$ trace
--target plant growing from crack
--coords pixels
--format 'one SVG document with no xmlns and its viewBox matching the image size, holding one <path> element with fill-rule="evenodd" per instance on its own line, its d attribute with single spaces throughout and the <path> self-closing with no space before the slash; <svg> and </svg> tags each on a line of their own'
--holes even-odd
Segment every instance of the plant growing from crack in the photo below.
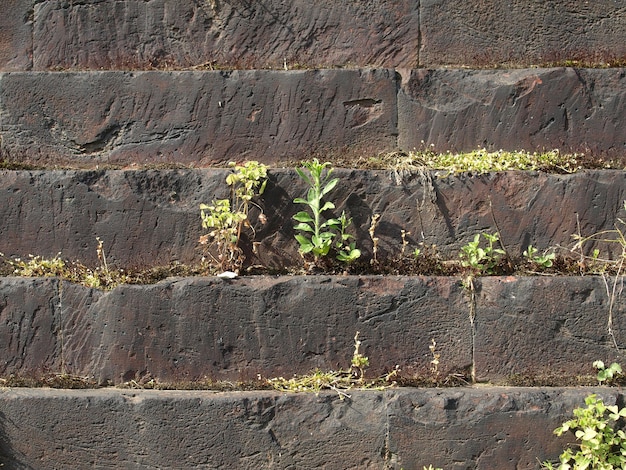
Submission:
<svg viewBox="0 0 626 470">
<path fill-rule="evenodd" d="M 482 237 L 487 241 L 487 245 L 481 248 L 481 233 L 475 235 L 474 239 L 470 242 L 462 247 L 459 256 L 461 260 L 461 265 L 466 268 L 470 268 L 475 274 L 493 274 L 495 269 L 498 265 L 506 253 L 503 249 L 495 248 L 495 243 L 499 241 L 499 237 L 498 233 L 491 234 L 487 233 L 482 233 Z"/>
<path fill-rule="evenodd" d="M 226 182 L 230 189 L 230 199 L 213 200 L 211 204 L 200 204 L 202 227 L 211 231 L 207 234 L 201 236 L 199 242 L 204 245 L 209 245 L 207 252 L 211 260 L 212 266 L 223 271 L 232 271 L 238 274 L 243 266 L 245 259 L 244 251 L 241 247 L 243 229 L 250 229 L 253 239 L 255 231 L 249 219 L 249 214 L 251 206 L 260 207 L 252 201 L 254 197 L 262 195 L 265 189 L 267 181 L 267 166 L 255 161 L 249 161 L 242 165 L 231 164 L 235 171 L 227 176 Z M 259 219 L 263 222 L 264 218 L 260 215 Z"/>
<path fill-rule="evenodd" d="M 312 392 L 316 394 L 323 390 L 333 390 L 339 395 L 340 399 L 350 398 L 348 391 L 354 388 L 368 389 L 372 388 L 383 389 L 396 385 L 394 380 L 398 372 L 397 368 L 392 371 L 382 378 L 367 381 L 364 376 L 365 370 L 369 365 L 369 359 L 360 352 L 361 342 L 358 338 L 360 332 L 356 332 L 354 339 L 354 348 L 350 370 L 324 371 L 317 369 L 306 375 L 296 376 L 289 379 L 282 377 L 267 379 L 268 384 L 276 390 L 295 392 Z"/>
<path fill-rule="evenodd" d="M 539 254 L 539 250 L 531 245 L 530 244 L 523 253 L 524 258 L 532 264 L 541 269 L 546 269 L 552 267 L 556 254 L 553 252 L 548 253 L 546 252 Z"/>
<path fill-rule="evenodd" d="M 299 250 L 302 255 L 312 254 L 315 265 L 319 265 L 320 259 L 329 256 L 333 250 L 338 261 L 349 263 L 359 258 L 362 253 L 357 248 L 352 236 L 345 231 L 352 222 L 343 211 L 340 218 L 331 218 L 323 220 L 323 213 L 336 207 L 332 201 L 324 201 L 324 197 L 335 188 L 340 179 L 331 177 L 333 170 L 329 162 L 321 163 L 316 159 L 303 163 L 303 168 L 296 168 L 297 175 L 309 186 L 306 198 L 295 198 L 293 203 L 306 205 L 309 211 L 301 211 L 292 216 L 298 223 L 293 227 L 301 233 L 294 235 L 300 246 Z"/>
</svg>

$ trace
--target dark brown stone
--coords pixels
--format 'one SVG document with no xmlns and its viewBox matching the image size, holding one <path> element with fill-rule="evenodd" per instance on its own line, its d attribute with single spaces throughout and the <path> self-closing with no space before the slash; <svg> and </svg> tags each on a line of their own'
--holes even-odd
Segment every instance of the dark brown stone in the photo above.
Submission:
<svg viewBox="0 0 626 470">
<path fill-rule="evenodd" d="M 33 14 L 34 0 L 3 0 L 1 5 L 0 24 L 0 70 L 5 71 L 21 71 L 32 69 L 33 46 Z"/>
<path fill-rule="evenodd" d="M 271 392 L 220 393 L 135 390 L 105 390 L 75 391 L 8 389 L 0 390 L 0 458 L 8 468 L 40 468 L 111 467 L 132 469 L 155 468 L 236 468 L 240 469 L 289 468 L 394 469 L 419 470 L 431 464 L 441 468 L 486 470 L 516 468 L 535 468 L 541 460 L 557 460 L 559 453 L 574 440 L 572 436 L 555 437 L 552 430 L 571 417 L 573 408 L 581 406 L 587 393 L 599 392 L 607 404 L 624 399 L 617 391 L 608 389 L 514 388 L 483 387 L 476 389 L 402 389 L 382 391 L 350 391 L 351 398 L 342 400 L 333 392 L 290 394 Z"/>
<path fill-rule="evenodd" d="M 276 1 L 253 2 L 247 1 L 234 2 L 181 0 L 174 3 L 163 0 L 110 2 L 94 0 L 71 4 L 61 0 L 37 3 L 34 24 L 35 68 L 41 70 L 60 69 L 132 69 L 184 67 L 197 66 L 239 68 L 327 67 L 353 65 L 382 67 L 400 65 L 417 67 L 419 43 L 419 4 L 416 0 L 355 2 L 350 0 L 333 1 L 326 0 L 314 4 L 303 0 L 288 3 Z"/>
<path fill-rule="evenodd" d="M 409 252 L 421 242 L 436 244 L 443 257 L 456 259 L 461 248 L 481 232 L 495 233 L 497 225 L 510 256 L 520 256 L 529 244 L 543 250 L 560 245 L 559 253 L 567 254 L 574 243 L 572 236 L 580 231 L 583 237 L 621 225 L 617 218 L 623 218 L 623 202 L 626 198 L 626 175 L 620 171 L 591 171 L 568 175 L 553 175 L 531 172 L 494 173 L 477 176 L 460 175 L 433 179 L 431 184 L 417 174 L 397 178 L 392 171 L 335 170 L 341 182 L 327 198 L 336 203 L 338 216 L 343 209 L 354 222 L 349 231 L 354 234 L 365 259 L 373 255 L 369 230 L 373 213 L 381 216 L 375 235 L 380 239 L 378 255 L 382 258 L 398 256 L 401 249 L 401 230 L 408 230 Z M 78 260 L 93 267 L 98 265 L 96 236 L 101 238 L 110 265 L 120 268 L 151 266 L 179 261 L 185 263 L 199 262 L 203 252 L 197 240 L 206 231 L 201 228 L 199 204 L 229 196 L 225 181 L 227 170 L 93 171 L 0 171 L 0 251 L 9 257 L 35 255 L 53 257 L 60 252 L 64 259 Z M 251 217 L 259 244 L 256 257 L 251 256 L 248 262 L 276 268 L 303 264 L 294 235 L 292 215 L 303 208 L 293 204 L 293 198 L 306 195 L 306 187 L 293 170 L 272 169 L 266 191 L 260 202 L 268 221 L 264 226 L 253 213 Z M 617 244 L 590 244 L 585 249 L 599 248 L 603 256 L 620 254 Z"/>
<path fill-rule="evenodd" d="M 51 371 L 58 371 L 62 370 L 61 347 L 63 339 L 63 330 L 60 326 L 59 308 L 60 300 L 60 284 L 57 279 L 49 278 L 30 279 L 26 278 L 1 278 L 0 285 L 0 341 L 2 352 L 0 358 L 0 370 L 7 371 L 22 372 L 30 376 L 40 376 Z"/>
<path fill-rule="evenodd" d="M 469 1 L 455 0 L 423 0 L 420 4 L 420 30 L 421 34 L 420 65 L 426 67 L 451 66 L 491 67 L 503 64 L 522 64 L 528 66 L 568 60 L 578 60 L 590 63 L 601 63 L 626 57 L 626 13 L 620 2 L 605 0 L 590 2 L 578 0 L 516 0 L 505 2 L 494 0 Z"/>
<path fill-rule="evenodd" d="M 515 374 L 541 376 L 553 375 L 574 377 L 585 374 L 595 360 L 602 360 L 607 364 L 622 358 L 619 350 L 626 342 L 626 319 L 624 315 L 624 301 L 619 297 L 623 279 L 618 278 L 612 311 L 610 307 L 612 301 L 609 293 L 613 291 L 614 278 L 593 276 L 567 278 L 559 277 L 552 278 L 532 277 L 482 278 L 477 282 L 475 356 L 477 380 L 499 381 Z M 579 358 L 575 362 L 570 359 L 575 356 Z M 609 319 L 612 323 L 609 331 Z"/>
<path fill-rule="evenodd" d="M 244 380 L 306 373 L 316 368 L 324 370 L 348 369 L 354 348 L 354 335 L 359 330 L 362 343 L 361 352 L 370 358 L 369 375 L 375 377 L 400 366 L 405 376 L 428 375 L 432 357 L 428 349 L 432 337 L 439 345 L 438 350 L 446 361 L 440 368 L 440 374 L 468 369 L 471 363 L 470 331 L 467 324 L 467 308 L 462 290 L 456 278 L 344 277 L 254 277 L 227 281 L 217 278 L 173 279 L 149 286 L 122 286 L 105 293 L 65 282 L 53 292 L 44 291 L 35 299 L 23 300 L 24 284 L 35 290 L 38 286 L 22 279 L 0 278 L 3 291 L 0 330 L 0 337 L 11 338 L 16 345 L 0 368 L 0 376 L 13 373 L 36 377 L 39 371 L 57 366 L 62 355 L 66 371 L 80 376 L 94 377 L 97 381 L 119 383 L 151 376 L 163 383 L 207 378 L 218 380 Z M 24 312 L 36 312 L 38 321 L 48 321 L 48 327 L 33 330 L 34 319 L 22 320 Z"/>
<path fill-rule="evenodd" d="M 396 111 L 396 75 L 392 70 L 365 70 L 146 72 L 34 73 L 0 74 L 0 96 L 2 147 L 15 160 L 47 165 L 64 164 L 93 167 L 99 164 L 173 163 L 200 166 L 233 160 L 254 159 L 265 162 L 305 158 L 327 150 L 339 150 L 347 155 L 373 154 L 395 148 L 397 132 Z"/>
<path fill-rule="evenodd" d="M 601 70 L 593 69 L 554 68 L 550 69 L 499 70 L 416 70 L 404 72 L 398 104 L 399 147 L 407 150 L 433 144 L 435 151 L 470 151 L 479 148 L 513 150 L 556 149 L 571 153 L 590 153 L 596 155 L 621 156 L 626 149 L 626 130 L 619 124 L 625 120 L 626 72 L 623 68 Z"/>
</svg>

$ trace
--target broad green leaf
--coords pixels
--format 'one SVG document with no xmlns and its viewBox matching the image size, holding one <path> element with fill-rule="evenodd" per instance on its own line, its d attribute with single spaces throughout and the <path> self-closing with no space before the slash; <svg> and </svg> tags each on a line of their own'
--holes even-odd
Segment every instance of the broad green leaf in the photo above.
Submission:
<svg viewBox="0 0 626 470">
<path fill-rule="evenodd" d="M 335 207 L 335 205 L 331 202 L 326 202 L 319 211 L 320 213 L 325 211 L 327 210 L 334 209 Z"/>
<path fill-rule="evenodd" d="M 313 244 L 305 237 L 301 235 L 295 235 L 296 240 L 299 242 L 300 246 L 300 251 L 303 253 L 307 253 L 313 250 Z"/>
<path fill-rule="evenodd" d="M 310 215 L 310 214 L 304 211 L 301 211 L 294 215 L 293 217 L 296 221 L 301 222 L 314 222 L 314 220 Z"/>
<path fill-rule="evenodd" d="M 294 226 L 294 230 L 298 230 L 308 232 L 314 232 L 314 230 L 312 227 L 305 223 L 299 223 Z"/>
<path fill-rule="evenodd" d="M 330 180 L 323 189 L 321 193 L 321 196 L 325 195 L 334 189 L 334 188 L 337 184 L 339 180 L 339 178 L 335 178 L 331 180 Z"/>
</svg>

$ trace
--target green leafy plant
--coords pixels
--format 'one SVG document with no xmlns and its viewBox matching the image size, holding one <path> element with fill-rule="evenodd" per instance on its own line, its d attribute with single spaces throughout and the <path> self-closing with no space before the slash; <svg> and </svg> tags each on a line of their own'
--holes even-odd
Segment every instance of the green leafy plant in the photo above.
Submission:
<svg viewBox="0 0 626 470">
<path fill-rule="evenodd" d="M 492 234 L 484 233 L 482 235 L 487 242 L 487 246 L 481 247 L 481 234 L 477 234 L 472 241 L 462 247 L 460 255 L 462 266 L 470 269 L 478 274 L 493 274 L 495 269 L 501 261 L 503 255 L 505 255 L 505 251 L 494 246 L 499 240 L 499 235 L 496 233 Z"/>
<path fill-rule="evenodd" d="M 527 249 L 523 252 L 523 256 L 531 263 L 543 269 L 549 268 L 553 266 L 553 262 L 556 256 L 554 252 L 548 253 L 538 254 L 538 249 L 529 244 Z"/>
<path fill-rule="evenodd" d="M 614 379 L 622 374 L 622 370 L 621 366 L 617 363 L 612 363 L 607 369 L 603 361 L 598 360 L 593 363 L 594 368 L 598 369 L 597 379 L 600 385 L 604 382 L 610 383 Z"/>
<path fill-rule="evenodd" d="M 242 165 L 231 164 L 235 171 L 227 176 L 226 182 L 231 188 L 230 198 L 214 200 L 209 204 L 200 204 L 202 227 L 211 231 L 200 238 L 199 242 L 204 245 L 209 245 L 208 255 L 210 256 L 213 266 L 223 271 L 229 270 L 239 274 L 245 260 L 245 255 L 241 247 L 242 233 L 245 228 L 250 229 L 254 238 L 254 229 L 249 219 L 250 206 L 260 207 L 252 201 L 254 197 L 262 195 L 265 189 L 267 181 L 267 166 L 255 161 L 249 161 Z M 262 222 L 265 217 L 258 217 Z"/>
<path fill-rule="evenodd" d="M 620 429 L 614 427 L 617 422 L 626 416 L 626 408 L 619 409 L 618 405 L 605 405 L 602 399 L 595 394 L 591 394 L 585 398 L 586 408 L 577 408 L 573 411 L 575 418 L 566 422 L 554 431 L 556 435 L 560 436 L 569 431 L 573 432 L 580 444 L 577 452 L 568 447 L 559 457 L 560 464 L 555 467 L 551 462 L 546 462 L 542 465 L 548 469 L 567 470 L 571 469 L 575 470 L 594 469 L 604 470 L 623 469 L 626 465 L 626 433 Z"/>
<path fill-rule="evenodd" d="M 626 408 L 621 408 L 617 405 L 605 405 L 602 399 L 595 394 L 591 394 L 585 398 L 585 408 L 580 407 L 573 410 L 574 419 L 567 421 L 553 432 L 560 437 L 568 431 L 573 432 L 579 442 L 577 451 L 568 448 L 560 455 L 558 467 L 548 461 L 542 464 L 543 468 L 551 470 L 583 470 L 587 469 L 610 470 L 626 468 L 626 433 L 622 430 L 623 420 L 626 416 Z M 615 362 L 605 369 L 603 361 L 596 361 L 593 365 L 599 371 L 597 376 L 600 383 L 611 379 L 617 374 L 621 373 L 621 367 Z"/>
<path fill-rule="evenodd" d="M 329 162 L 321 163 L 316 159 L 303 163 L 303 168 L 296 168 L 297 175 L 309 186 L 306 198 L 295 198 L 293 203 L 306 205 L 309 211 L 300 211 L 292 217 L 298 222 L 293 228 L 301 233 L 294 235 L 300 246 L 300 253 L 304 255 L 311 254 L 318 265 L 319 259 L 328 256 L 333 248 L 339 261 L 350 262 L 360 258 L 361 252 L 356 247 L 355 241 L 349 242 L 353 237 L 345 232 L 352 220 L 347 218 L 344 211 L 339 219 L 333 218 L 323 220 L 322 214 L 326 211 L 335 209 L 335 204 L 330 201 L 324 201 L 324 196 L 334 189 L 338 182 L 339 178 L 330 178 L 333 170 Z"/>
</svg>

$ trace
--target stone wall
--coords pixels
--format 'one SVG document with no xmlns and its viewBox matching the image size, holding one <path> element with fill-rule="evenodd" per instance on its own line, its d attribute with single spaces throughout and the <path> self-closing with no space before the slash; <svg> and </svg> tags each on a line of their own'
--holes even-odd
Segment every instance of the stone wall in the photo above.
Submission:
<svg viewBox="0 0 626 470">
<path fill-rule="evenodd" d="M 236 159 L 256 159 L 270 164 L 332 153 L 350 158 L 433 145 L 437 151 L 466 151 L 478 148 L 542 150 L 551 148 L 620 158 L 626 149 L 625 108 L 626 10 L 615 0 L 596 2 L 572 1 L 456 2 L 400 0 L 304 2 L 215 0 L 89 2 L 11 0 L 3 4 L 8 13 L 0 19 L 0 144 L 4 157 L 24 164 L 85 166 L 176 163 L 201 167 Z M 533 68 L 552 65 L 622 65 L 612 69 Z"/>
</svg>

